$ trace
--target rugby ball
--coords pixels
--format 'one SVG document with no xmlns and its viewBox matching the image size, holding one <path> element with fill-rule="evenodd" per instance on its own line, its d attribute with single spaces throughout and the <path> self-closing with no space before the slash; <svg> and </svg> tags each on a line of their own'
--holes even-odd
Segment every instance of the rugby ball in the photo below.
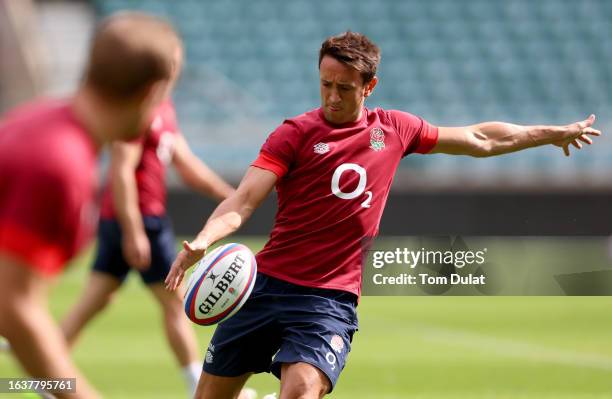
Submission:
<svg viewBox="0 0 612 399">
<path fill-rule="evenodd" d="M 201 325 L 210 325 L 218 323 L 232 316 L 241 308 L 248 298 L 253 288 L 255 282 L 257 269 L 255 257 L 248 247 L 237 243 L 231 243 L 219 247 L 204 257 L 196 266 L 188 281 L 187 288 L 184 299 L 184 308 L 187 315 L 192 322 Z"/>
</svg>

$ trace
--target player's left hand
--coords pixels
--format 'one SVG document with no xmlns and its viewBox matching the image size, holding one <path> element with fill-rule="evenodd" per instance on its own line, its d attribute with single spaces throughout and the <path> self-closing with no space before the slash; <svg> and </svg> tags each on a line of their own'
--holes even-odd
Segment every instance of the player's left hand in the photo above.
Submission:
<svg viewBox="0 0 612 399">
<path fill-rule="evenodd" d="M 196 239 L 190 243 L 186 241 L 183 241 L 183 251 L 182 249 L 173 263 L 165 281 L 166 289 L 173 291 L 179 287 L 184 277 L 185 271 L 203 258 L 207 250 L 208 244 L 205 240 Z"/>
<path fill-rule="evenodd" d="M 151 246 L 145 231 L 144 230 L 131 233 L 125 233 L 122 237 L 122 251 L 125 259 L 129 266 L 138 270 L 143 271 L 149 268 L 151 263 Z"/>
<path fill-rule="evenodd" d="M 565 155 L 569 157 L 570 153 L 569 146 L 571 145 L 578 149 L 582 149 L 582 143 L 592 144 L 592 139 L 588 136 L 600 136 L 601 132 L 591 127 L 595 121 L 595 115 L 591 114 L 587 119 L 573 123 L 564 127 L 563 138 L 557 142 L 553 143 L 553 144 L 562 148 Z"/>
</svg>

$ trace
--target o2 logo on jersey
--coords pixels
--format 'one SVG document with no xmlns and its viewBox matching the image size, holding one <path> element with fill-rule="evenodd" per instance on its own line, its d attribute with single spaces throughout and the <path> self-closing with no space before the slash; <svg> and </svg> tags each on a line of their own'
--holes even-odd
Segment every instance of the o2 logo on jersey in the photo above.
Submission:
<svg viewBox="0 0 612 399">
<path fill-rule="evenodd" d="M 160 136 L 158 145 L 156 150 L 156 154 L 158 158 L 163 165 L 167 165 L 171 162 L 174 149 L 175 138 L 173 133 L 165 131 Z"/>
<path fill-rule="evenodd" d="M 331 184 L 331 190 L 334 195 L 342 199 L 347 200 L 355 199 L 363 194 L 367 198 L 360 204 L 364 208 L 369 208 L 372 198 L 372 191 L 364 191 L 367 183 L 367 171 L 362 167 L 353 163 L 345 163 L 337 167 L 333 174 Z M 346 192 L 342 191 L 339 185 L 342 174 L 349 171 L 359 174 L 359 181 L 357 186 L 352 192 Z"/>
</svg>

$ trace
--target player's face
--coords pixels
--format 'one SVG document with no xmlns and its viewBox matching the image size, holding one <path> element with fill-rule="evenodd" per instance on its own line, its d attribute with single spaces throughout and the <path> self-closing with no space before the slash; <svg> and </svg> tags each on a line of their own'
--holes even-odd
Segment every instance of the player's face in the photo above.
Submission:
<svg viewBox="0 0 612 399">
<path fill-rule="evenodd" d="M 364 85 L 361 74 L 356 70 L 344 64 L 330 56 L 324 56 L 319 67 L 320 73 L 320 84 L 321 104 L 325 118 L 329 122 L 333 124 L 340 124 L 357 121 L 360 118 L 365 98 L 370 95 L 377 82 L 376 76 L 370 83 Z"/>
</svg>

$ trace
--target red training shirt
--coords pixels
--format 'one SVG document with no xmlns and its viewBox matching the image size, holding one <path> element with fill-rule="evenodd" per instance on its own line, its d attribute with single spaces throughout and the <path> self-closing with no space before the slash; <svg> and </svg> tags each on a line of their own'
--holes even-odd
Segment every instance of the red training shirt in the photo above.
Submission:
<svg viewBox="0 0 612 399">
<path fill-rule="evenodd" d="M 16 109 L 0 122 L 0 251 L 23 261 L 42 274 L 51 275 L 58 273 L 65 265 L 90 239 L 94 230 L 97 212 L 95 205 L 97 178 L 97 145 L 76 119 L 68 102 L 55 100 L 41 100 Z"/>
<path fill-rule="evenodd" d="M 135 172 L 139 204 L 139 208 L 143 216 L 165 216 L 167 195 L 166 184 L 166 166 L 172 161 L 176 136 L 179 132 L 175 109 L 172 102 L 168 101 L 161 104 L 156 110 L 149 131 L 141 138 L 135 141 L 143 146 L 141 158 Z M 102 200 L 101 213 L 101 219 L 114 219 L 116 215 L 112 190 L 111 178 L 109 178 L 105 186 Z"/>
<path fill-rule="evenodd" d="M 402 157 L 414 152 L 427 153 L 436 145 L 439 130 L 420 118 L 402 111 L 363 108 L 361 120 L 339 126 L 328 124 L 320 108 L 286 121 L 269 136 L 253 166 L 269 170 L 277 174 L 278 210 L 269 240 L 263 249 L 257 255 L 258 270 L 263 273 L 298 285 L 347 291 L 359 295 L 361 290 L 362 260 L 370 242 L 377 235 L 380 221 L 396 169 Z"/>
</svg>

